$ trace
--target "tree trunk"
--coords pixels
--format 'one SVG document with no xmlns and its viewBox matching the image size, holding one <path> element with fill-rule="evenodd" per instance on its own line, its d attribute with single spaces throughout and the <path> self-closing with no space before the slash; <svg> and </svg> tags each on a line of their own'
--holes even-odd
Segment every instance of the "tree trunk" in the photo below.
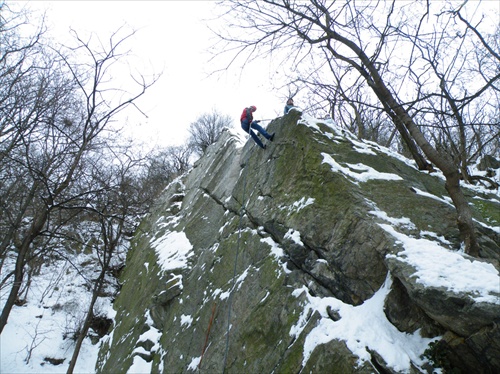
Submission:
<svg viewBox="0 0 500 374">
<path fill-rule="evenodd" d="M 344 61 L 347 60 L 364 76 L 367 82 L 379 99 L 393 120 L 395 125 L 414 156 L 417 155 L 423 160 L 415 160 L 421 169 L 420 163 L 425 162 L 422 166 L 429 165 L 417 151 L 416 155 L 412 149 L 415 145 L 413 139 L 429 160 L 437 166 L 443 173 L 446 179 L 445 187 L 449 194 L 454 204 L 457 211 L 457 221 L 462 240 L 464 240 L 465 248 L 466 253 L 473 256 L 478 256 L 479 252 L 479 247 L 476 236 L 471 211 L 460 187 L 460 174 L 456 167 L 446 154 L 441 155 L 426 139 L 405 108 L 399 104 L 385 84 L 383 80 L 375 66 L 373 61 L 368 58 L 364 51 L 353 42 L 334 31 L 331 31 L 329 36 L 345 45 L 356 54 L 368 71 L 356 64 L 355 62 L 337 54 L 330 46 L 330 49 L 335 57 L 343 58 Z"/>
<path fill-rule="evenodd" d="M 3 329 L 7 323 L 10 313 L 18 297 L 18 294 L 22 284 L 24 273 L 24 268 L 27 254 L 33 241 L 38 235 L 45 224 L 48 216 L 48 211 L 43 211 L 39 217 L 35 219 L 35 221 L 32 225 L 29 232 L 25 237 L 20 248 L 17 256 L 14 277 L 14 283 L 11 289 L 8 297 L 0 316 L 0 334 L 2 333 Z"/>
<path fill-rule="evenodd" d="M 89 305 L 84 323 L 80 331 L 80 333 L 76 341 L 75 348 L 71 359 L 68 367 L 67 374 L 72 374 L 74 370 L 79 353 L 84 340 L 90 327 L 94 314 L 93 309 L 97 300 L 100 291 L 102 286 L 105 274 L 106 268 L 107 267 L 103 266 L 100 273 L 93 290 L 92 297 L 91 301 Z"/>
<path fill-rule="evenodd" d="M 327 45 L 327 48 L 335 58 L 338 58 L 350 64 L 364 77 L 371 88 L 382 104 L 386 113 L 390 116 L 394 124 L 408 148 L 413 158 L 417 164 L 419 170 L 427 170 L 432 171 L 432 167 L 421 154 L 417 146 L 405 127 L 403 122 L 395 109 L 400 108 L 399 104 L 395 101 L 390 92 L 385 85 L 373 63 L 364 52 L 354 43 L 348 39 L 343 37 L 335 31 L 331 31 L 330 35 L 333 39 L 338 41 L 350 48 L 361 60 L 368 70 L 368 72 L 362 67 L 357 64 L 352 60 L 341 55 L 330 45 Z"/>
<path fill-rule="evenodd" d="M 407 115 L 407 122 L 405 123 L 413 137 L 426 155 L 443 173 L 446 179 L 445 187 L 449 194 L 457 211 L 457 222 L 461 237 L 465 245 L 465 252 L 470 255 L 478 257 L 479 253 L 479 245 L 476 236 L 470 208 L 460 187 L 460 173 L 452 161 L 445 155 L 440 155 L 428 142 L 410 117 Z"/>
<path fill-rule="evenodd" d="M 114 240 L 109 240 L 109 236 L 112 236 L 113 225 L 107 225 L 103 216 L 101 216 L 101 232 L 104 244 L 103 247 L 103 261 L 101 263 L 102 267 L 93 289 L 92 297 L 83 326 L 77 339 L 75 347 L 67 372 L 67 374 L 72 374 L 76 364 L 82 344 L 87 334 L 94 316 L 93 309 L 104 282 L 105 275 L 107 271 L 114 252 L 122 235 L 123 231 L 124 220 L 120 220 L 117 226 L 116 237 Z"/>
<path fill-rule="evenodd" d="M 7 323 L 8 318 L 13 307 L 17 299 L 18 295 L 22 282 L 24 273 L 23 275 L 24 263 L 25 256 L 20 254 L 17 256 L 14 277 L 14 282 L 12 287 L 11 287 L 9 295 L 0 316 L 0 334 L 2 333 L 3 329 Z"/>
</svg>

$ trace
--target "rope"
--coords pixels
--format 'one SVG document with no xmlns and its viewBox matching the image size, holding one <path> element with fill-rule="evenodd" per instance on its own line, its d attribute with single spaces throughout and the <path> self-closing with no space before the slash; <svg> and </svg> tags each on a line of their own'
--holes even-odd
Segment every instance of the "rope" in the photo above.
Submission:
<svg viewBox="0 0 500 374">
<path fill-rule="evenodd" d="M 213 305 L 211 317 L 209 321 L 209 323 L 208 330 L 207 330 L 205 342 L 203 347 L 201 356 L 200 361 L 198 365 L 198 371 L 199 369 L 200 371 L 203 358 L 204 355 L 208 344 L 208 340 L 210 332 L 213 322 L 216 309 L 216 303 L 213 304 Z"/>
<path fill-rule="evenodd" d="M 190 342 L 188 348 L 188 353 L 191 352 L 193 340 L 196 337 L 198 337 L 197 331 L 197 327 L 196 326 L 191 334 Z M 194 292 L 195 297 L 194 300 L 200 300 L 200 296 L 202 289 L 201 291 L 200 282 L 195 282 L 196 286 L 195 287 L 195 294 Z M 198 372 L 201 372 L 201 361 L 203 357 L 205 349 L 207 348 L 203 348 L 202 355 L 200 359 L 200 363 L 198 367 Z M 189 360 L 189 355 L 186 355 L 185 363 Z M 210 324 L 209 326 L 209 330 L 207 334 L 207 336 L 208 336 L 210 329 Z M 184 369 L 183 367 L 182 373 L 184 373 Z M 196 277 L 196 276 L 193 272 L 193 276 Z M 195 303 L 195 309 L 196 307 L 197 303 L 196 305 Z M 194 315 L 195 311 L 193 311 Z"/>
<path fill-rule="evenodd" d="M 237 263 L 241 238 L 242 218 L 245 212 L 245 208 L 246 204 L 245 200 L 246 188 L 246 177 L 247 173 L 245 172 L 243 176 L 243 185 L 242 206 L 240 210 L 239 223 L 238 236 L 236 252 L 233 274 L 233 283 L 229 297 L 228 302 L 228 320 L 226 338 L 226 344 L 224 356 L 223 371 L 225 373 L 226 368 L 229 345 L 229 339 L 231 316 L 231 310 L 233 294 L 234 289 L 236 281 L 236 277 Z M 250 140 L 250 130 L 248 138 Z M 245 168 L 246 164 L 245 162 L 244 166 Z"/>
</svg>

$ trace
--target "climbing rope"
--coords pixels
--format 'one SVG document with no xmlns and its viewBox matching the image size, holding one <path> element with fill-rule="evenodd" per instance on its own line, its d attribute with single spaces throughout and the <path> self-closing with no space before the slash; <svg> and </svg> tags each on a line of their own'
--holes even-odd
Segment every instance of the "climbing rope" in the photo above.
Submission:
<svg viewBox="0 0 500 374">
<path fill-rule="evenodd" d="M 231 312 L 233 293 L 235 287 L 236 279 L 237 264 L 240 244 L 241 238 L 242 222 L 242 218 L 246 210 L 245 206 L 246 206 L 245 196 L 246 194 L 246 177 L 247 173 L 245 171 L 243 174 L 243 185 L 242 206 L 240 210 L 239 223 L 238 236 L 236 252 L 234 265 L 233 276 L 233 282 L 230 293 L 228 301 L 228 318 L 226 338 L 226 344 L 224 356 L 223 371 L 225 374 L 228 353 L 229 345 L 229 338 L 231 318 Z M 250 130 L 249 133 L 248 139 L 250 139 Z M 250 157 L 250 155 L 247 160 L 247 164 Z M 244 163 L 244 168 L 246 167 L 246 163 Z"/>
<path fill-rule="evenodd" d="M 200 356 L 200 361 L 198 365 L 198 371 L 201 370 L 201 366 L 204 355 L 208 344 L 208 340 L 210 332 L 213 322 L 215 314 L 216 308 L 216 303 L 214 303 L 212 308 L 212 312 L 207 331 L 204 345 L 202 351 L 201 358 Z"/>
</svg>

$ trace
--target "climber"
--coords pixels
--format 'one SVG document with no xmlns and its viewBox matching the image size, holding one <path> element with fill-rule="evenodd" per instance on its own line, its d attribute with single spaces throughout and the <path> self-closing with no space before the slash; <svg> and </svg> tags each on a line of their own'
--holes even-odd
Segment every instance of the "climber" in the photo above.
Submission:
<svg viewBox="0 0 500 374">
<path fill-rule="evenodd" d="M 284 114 L 286 115 L 293 106 L 294 108 L 294 103 L 293 98 L 289 98 L 287 101 L 286 105 L 284 109 Z"/>
<path fill-rule="evenodd" d="M 242 113 L 240 118 L 241 124 L 243 130 L 251 135 L 253 139 L 262 149 L 266 149 L 266 147 L 259 138 L 250 128 L 257 130 L 260 133 L 267 139 L 273 141 L 275 133 L 271 135 L 257 123 L 261 122 L 258 120 L 254 121 L 252 113 L 256 111 L 257 108 L 255 106 L 251 106 L 244 109 Z"/>
</svg>

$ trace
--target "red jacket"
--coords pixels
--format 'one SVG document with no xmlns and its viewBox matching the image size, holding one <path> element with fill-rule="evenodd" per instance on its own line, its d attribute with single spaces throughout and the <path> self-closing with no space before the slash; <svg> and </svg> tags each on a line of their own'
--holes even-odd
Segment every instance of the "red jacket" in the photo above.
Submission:
<svg viewBox="0 0 500 374">
<path fill-rule="evenodd" d="M 240 117 L 240 120 L 241 122 L 246 119 L 247 119 L 249 124 L 250 123 L 253 121 L 253 115 L 251 110 L 249 109 L 251 108 L 245 108 L 242 113 Z"/>
</svg>

